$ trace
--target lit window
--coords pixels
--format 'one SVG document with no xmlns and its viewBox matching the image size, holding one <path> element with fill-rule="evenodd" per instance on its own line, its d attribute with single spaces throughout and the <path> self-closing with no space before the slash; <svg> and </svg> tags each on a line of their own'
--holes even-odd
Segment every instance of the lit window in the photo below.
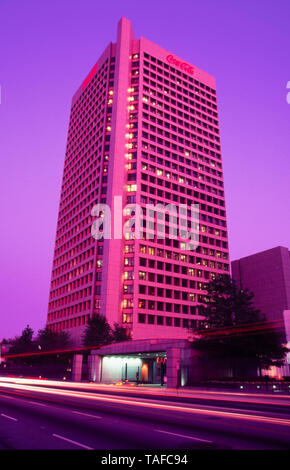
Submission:
<svg viewBox="0 0 290 470">
<path fill-rule="evenodd" d="M 127 192 L 135 192 L 137 189 L 137 185 L 135 184 L 131 184 L 133 185 L 127 185 Z"/>
<path fill-rule="evenodd" d="M 122 318 L 122 322 L 125 323 L 132 323 L 132 314 L 124 313 L 126 314 L 123 314 Z"/>
</svg>

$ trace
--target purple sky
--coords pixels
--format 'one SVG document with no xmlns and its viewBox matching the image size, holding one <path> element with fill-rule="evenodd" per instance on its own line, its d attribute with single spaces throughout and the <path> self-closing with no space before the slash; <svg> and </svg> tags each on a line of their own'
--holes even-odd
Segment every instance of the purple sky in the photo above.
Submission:
<svg viewBox="0 0 290 470">
<path fill-rule="evenodd" d="M 245 0 L 241 2 L 230 0 L 177 1 L 149 0 L 142 2 L 127 0 L 102 1 L 98 0 L 2 0 L 0 7 L 0 79 L 1 93 L 0 116 L 0 198 L 1 202 L 0 303 L 1 324 L 0 338 L 18 335 L 28 323 L 36 332 L 45 326 L 54 241 L 71 98 L 108 43 L 115 40 L 117 23 L 122 15 L 132 20 L 136 37 L 144 36 L 216 77 L 221 133 L 231 260 L 279 245 L 290 247 L 290 106 L 286 100 L 286 86 L 290 78 L 290 0 Z"/>
</svg>

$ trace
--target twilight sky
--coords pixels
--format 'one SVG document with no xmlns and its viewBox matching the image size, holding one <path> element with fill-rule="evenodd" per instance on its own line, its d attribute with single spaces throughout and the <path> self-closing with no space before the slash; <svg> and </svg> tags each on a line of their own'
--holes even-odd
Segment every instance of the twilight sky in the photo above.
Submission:
<svg viewBox="0 0 290 470">
<path fill-rule="evenodd" d="M 287 84 L 290 79 L 290 0 L 178 0 L 147 0 L 141 3 L 134 0 L 25 0 L 0 0 L 0 81 L 1 93 L 0 116 L 0 189 L 1 213 L 0 250 L 0 339 L 19 335 L 28 323 L 36 332 L 45 325 L 55 232 L 71 99 L 76 90 L 109 42 L 116 39 L 117 22 L 122 15 L 131 19 L 136 37 L 144 36 L 216 77 L 222 147 L 231 260 L 279 245 L 290 247 L 290 105 L 286 102 Z"/>
</svg>

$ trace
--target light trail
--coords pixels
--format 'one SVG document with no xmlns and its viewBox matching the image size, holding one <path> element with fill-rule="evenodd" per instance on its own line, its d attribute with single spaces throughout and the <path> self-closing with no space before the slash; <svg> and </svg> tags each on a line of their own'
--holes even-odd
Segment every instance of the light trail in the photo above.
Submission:
<svg viewBox="0 0 290 470">
<path fill-rule="evenodd" d="M 275 425 L 290 426 L 290 420 L 288 419 L 277 418 L 268 416 L 261 416 L 244 413 L 231 412 L 227 411 L 211 410 L 188 406 L 183 406 L 179 404 L 164 404 L 142 399 L 138 399 L 129 397 L 118 397 L 111 395 L 105 395 L 80 391 L 68 390 L 64 390 L 19 384 L 5 383 L 0 385 L 4 388 L 13 389 L 24 391 L 36 392 L 42 394 L 74 398 L 79 398 L 94 401 L 125 405 L 131 407 L 135 406 L 139 407 L 175 412 L 190 414 L 196 414 L 249 421 L 251 421 Z"/>
<path fill-rule="evenodd" d="M 190 391 L 175 389 L 162 389 L 152 388 L 148 389 L 142 386 L 134 387 L 117 386 L 113 384 L 99 384 L 93 383 L 69 382 L 38 379 L 7 377 L 0 377 L 0 382 L 11 383 L 33 385 L 40 385 L 43 387 L 59 387 L 65 389 L 76 388 L 82 390 L 89 390 L 96 391 L 100 390 L 109 391 L 121 391 L 130 394 L 155 395 L 168 397 L 200 398 L 204 399 L 212 397 L 218 401 L 225 401 L 225 398 L 229 398 L 231 401 L 284 406 L 290 406 L 290 395 L 280 395 L 278 398 L 277 395 L 259 393 L 259 395 L 253 393 L 237 392 L 215 391 L 196 390 Z"/>
</svg>

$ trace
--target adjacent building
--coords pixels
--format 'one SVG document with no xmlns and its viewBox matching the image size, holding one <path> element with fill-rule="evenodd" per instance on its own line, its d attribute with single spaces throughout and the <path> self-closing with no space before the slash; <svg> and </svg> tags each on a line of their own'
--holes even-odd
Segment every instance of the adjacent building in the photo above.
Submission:
<svg viewBox="0 0 290 470">
<path fill-rule="evenodd" d="M 78 343 L 84 328 L 92 314 L 105 315 L 110 324 L 118 323 L 127 328 L 133 339 L 162 338 L 187 339 L 190 329 L 203 319 L 198 314 L 197 307 L 205 295 L 204 284 L 218 274 L 229 273 L 229 254 L 221 148 L 215 78 L 146 38 L 135 38 L 130 21 L 123 17 L 118 24 L 117 41 L 108 45 L 73 97 L 72 101 L 62 182 L 47 318 L 47 324 L 53 331 L 68 330 Z M 196 238 L 190 250 L 185 237 L 189 227 L 194 228 Z M 193 205 L 197 209 L 193 224 L 190 218 Z M 145 213 L 141 225 L 137 216 L 140 209 Z M 170 205 L 179 211 L 170 213 L 167 209 Z M 97 236 L 96 227 L 103 231 L 103 237 Z M 178 231 L 177 235 L 172 236 L 173 227 Z M 123 234 L 123 226 L 130 228 Z M 139 227 L 147 228 L 142 234 Z M 147 212 L 148 205 L 154 208 Z"/>
<path fill-rule="evenodd" d="M 275 328 L 282 334 L 282 340 L 290 346 L 290 331 L 289 327 L 290 323 L 290 253 L 288 248 L 279 246 L 274 248 L 245 257 L 238 260 L 232 261 L 232 277 L 236 281 L 239 288 L 246 288 L 254 293 L 254 305 L 258 309 L 266 316 L 266 320 L 272 323 Z M 289 375 L 289 365 L 285 365 L 280 371 L 273 367 L 272 375 Z M 287 364 L 290 364 L 290 358 L 288 354 Z"/>
<path fill-rule="evenodd" d="M 276 322 L 278 326 L 284 326 L 284 320 L 283 312 L 290 309 L 290 253 L 288 249 L 284 247 L 279 246 L 274 248 L 245 257 L 238 260 L 232 261 L 232 278 L 236 281 L 239 288 L 246 288 L 254 293 L 254 301 L 255 307 L 263 313 L 268 321 Z"/>
</svg>

